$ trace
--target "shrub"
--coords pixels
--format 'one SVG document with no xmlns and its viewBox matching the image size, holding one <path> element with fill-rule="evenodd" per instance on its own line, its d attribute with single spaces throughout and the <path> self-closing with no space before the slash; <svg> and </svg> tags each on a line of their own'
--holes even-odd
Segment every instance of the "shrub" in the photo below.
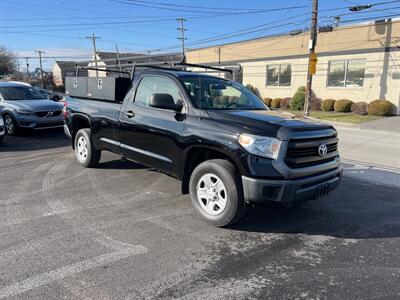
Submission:
<svg viewBox="0 0 400 300">
<path fill-rule="evenodd" d="M 312 111 L 320 111 L 321 109 L 321 107 L 322 99 L 313 97 L 311 100 L 311 104 L 310 106 L 312 107 L 310 107 Z"/>
<path fill-rule="evenodd" d="M 321 109 L 324 111 L 333 111 L 334 109 L 334 105 L 336 101 L 337 100 L 331 99 L 326 99 L 322 101 L 321 105 Z"/>
<path fill-rule="evenodd" d="M 387 116 L 391 115 L 392 106 L 391 102 L 390 102 L 386 100 L 375 100 L 368 104 L 368 113 L 369 115 L 382 116 Z"/>
<path fill-rule="evenodd" d="M 247 84 L 246 87 L 248 89 L 254 94 L 260 98 L 261 100 L 261 95 L 258 89 L 259 88 L 257 88 L 250 84 Z"/>
<path fill-rule="evenodd" d="M 280 104 L 279 102 L 279 107 L 282 109 L 286 109 L 290 108 L 290 103 L 291 105 L 292 98 L 288 97 L 281 99 Z"/>
<path fill-rule="evenodd" d="M 340 99 L 335 102 L 334 107 L 335 112 L 350 112 L 351 110 L 351 105 L 354 103 L 350 100 L 346 99 Z"/>
<path fill-rule="evenodd" d="M 280 104 L 280 101 L 283 99 L 279 98 L 276 98 L 272 100 L 271 103 L 271 108 L 279 108 Z"/>
<path fill-rule="evenodd" d="M 358 115 L 365 115 L 367 114 L 368 104 L 365 102 L 355 102 L 357 103 L 353 103 L 351 107 L 351 112 L 352 112 Z"/>
<path fill-rule="evenodd" d="M 266 97 L 262 99 L 265 104 L 269 107 L 270 107 L 272 99 L 273 98 L 271 98 Z"/>
<path fill-rule="evenodd" d="M 305 100 L 306 94 L 306 89 L 304 86 L 300 86 L 294 95 L 292 100 L 291 103 L 291 108 L 292 108 L 299 111 L 303 109 L 304 107 Z"/>
</svg>

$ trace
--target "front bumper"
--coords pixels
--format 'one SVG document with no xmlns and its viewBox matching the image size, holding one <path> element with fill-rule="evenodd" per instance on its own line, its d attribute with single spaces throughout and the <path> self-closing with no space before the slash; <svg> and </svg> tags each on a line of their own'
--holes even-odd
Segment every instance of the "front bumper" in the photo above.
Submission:
<svg viewBox="0 0 400 300">
<path fill-rule="evenodd" d="M 342 173 L 342 167 L 339 167 L 331 171 L 318 175 L 295 179 L 287 180 L 271 180 L 259 179 L 242 176 L 242 180 L 245 200 L 248 203 L 262 204 L 270 201 L 279 202 L 287 206 L 292 206 L 311 199 L 317 199 L 327 194 L 338 187 L 341 181 Z"/>
<path fill-rule="evenodd" d="M 15 117 L 18 127 L 22 128 L 31 129 L 42 129 L 55 128 L 62 127 L 64 124 L 64 119 L 62 115 L 54 117 L 42 118 L 30 115 L 27 116 L 23 115 L 17 115 Z"/>
</svg>

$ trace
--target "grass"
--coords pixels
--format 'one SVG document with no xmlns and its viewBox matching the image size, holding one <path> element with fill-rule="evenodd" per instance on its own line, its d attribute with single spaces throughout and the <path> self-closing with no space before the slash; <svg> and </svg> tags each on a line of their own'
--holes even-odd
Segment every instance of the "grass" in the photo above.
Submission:
<svg viewBox="0 0 400 300">
<path fill-rule="evenodd" d="M 375 120 L 382 118 L 382 117 L 377 116 L 363 115 L 358 115 L 351 113 L 342 113 L 332 112 L 316 111 L 312 111 L 309 116 L 318 119 L 336 122 L 342 122 L 349 123 L 358 124 Z M 298 111 L 290 110 L 289 112 L 294 114 L 297 115 L 302 115 L 302 112 Z"/>
</svg>

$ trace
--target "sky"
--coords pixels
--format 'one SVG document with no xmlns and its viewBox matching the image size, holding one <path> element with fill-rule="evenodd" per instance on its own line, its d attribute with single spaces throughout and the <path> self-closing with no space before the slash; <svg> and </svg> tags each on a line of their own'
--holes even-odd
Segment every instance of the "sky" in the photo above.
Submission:
<svg viewBox="0 0 400 300">
<path fill-rule="evenodd" d="M 115 51 L 117 45 L 120 52 L 138 52 L 151 53 L 179 51 L 179 23 L 176 19 L 181 17 L 187 19 L 184 23 L 187 48 L 190 49 L 276 34 L 286 33 L 298 29 L 304 29 L 310 26 L 311 8 L 312 0 L 184 0 L 12 0 L 0 0 L 0 11 L 2 12 L 0 20 L 0 45 L 14 51 L 20 59 L 21 72 L 25 70 L 25 57 L 30 57 L 29 61 L 31 70 L 39 66 L 36 50 L 44 50 L 43 69 L 51 70 L 55 58 L 62 60 L 89 60 L 93 50 L 92 42 L 85 37 L 94 34 L 99 37 L 96 42 L 99 51 Z M 333 24 L 335 16 L 341 16 L 341 24 L 347 24 L 375 18 L 400 16 L 400 1 L 380 0 L 319 0 L 319 26 Z M 371 8 L 358 12 L 350 12 L 349 7 L 359 4 L 378 4 Z"/>
</svg>

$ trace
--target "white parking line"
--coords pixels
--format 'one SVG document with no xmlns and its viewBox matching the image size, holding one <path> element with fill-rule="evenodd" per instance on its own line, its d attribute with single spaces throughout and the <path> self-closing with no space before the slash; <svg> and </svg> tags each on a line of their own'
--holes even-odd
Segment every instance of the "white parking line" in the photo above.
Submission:
<svg viewBox="0 0 400 300">
<path fill-rule="evenodd" d="M 0 299 L 11 297 L 21 294 L 34 289 L 70 276 L 114 262 L 120 260 L 133 256 L 146 253 L 148 249 L 141 245 L 137 245 L 118 251 L 113 252 L 89 259 L 67 266 L 56 269 L 43 274 L 37 275 L 6 287 L 0 289 Z"/>
</svg>

